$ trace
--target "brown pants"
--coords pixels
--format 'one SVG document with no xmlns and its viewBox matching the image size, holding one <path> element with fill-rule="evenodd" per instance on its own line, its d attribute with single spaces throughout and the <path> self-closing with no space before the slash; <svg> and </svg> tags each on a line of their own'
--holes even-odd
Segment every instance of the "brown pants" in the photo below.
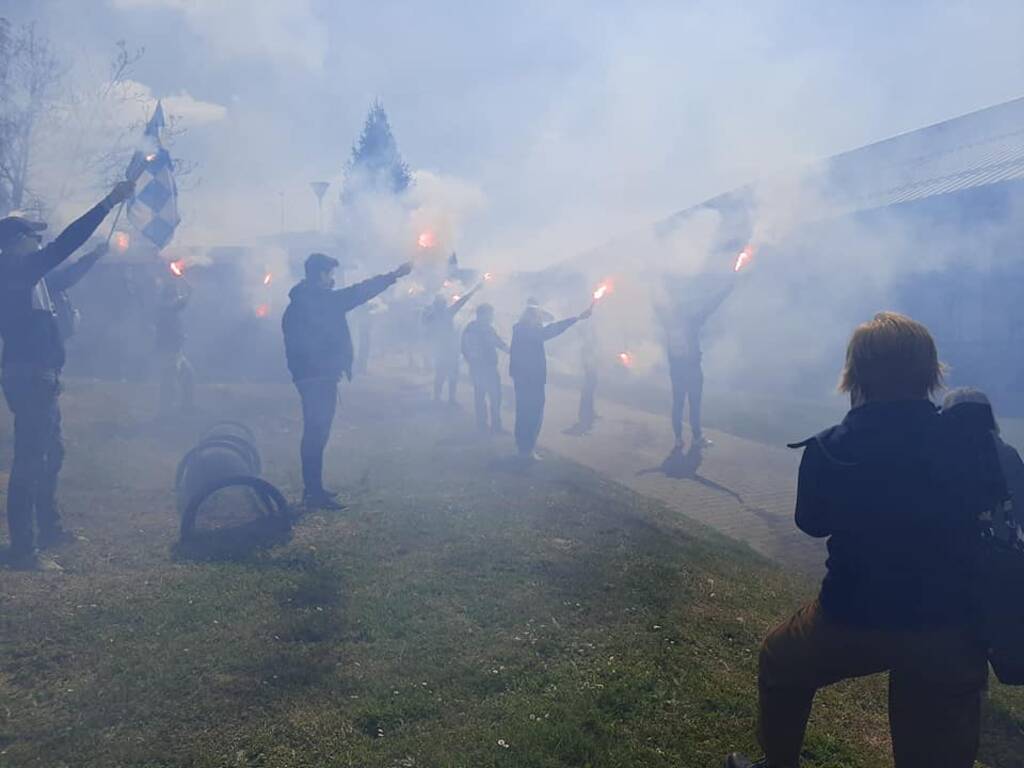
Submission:
<svg viewBox="0 0 1024 768">
<path fill-rule="evenodd" d="M 760 654 L 759 691 L 760 716 L 758 737 L 770 765 L 782 768 L 796 768 L 814 695 L 817 689 L 845 679 L 889 671 L 889 717 L 896 768 L 972 768 L 978 748 L 981 695 L 988 681 L 986 652 L 966 629 L 919 631 L 870 630 L 839 624 L 827 618 L 815 600 L 767 635 Z"/>
</svg>

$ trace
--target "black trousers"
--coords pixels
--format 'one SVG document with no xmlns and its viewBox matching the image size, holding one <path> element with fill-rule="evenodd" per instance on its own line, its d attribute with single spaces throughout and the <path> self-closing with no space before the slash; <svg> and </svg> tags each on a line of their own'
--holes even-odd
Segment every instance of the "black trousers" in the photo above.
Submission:
<svg viewBox="0 0 1024 768">
<path fill-rule="evenodd" d="M 488 431 L 488 400 L 490 407 L 490 430 L 496 432 L 502 429 L 501 416 L 502 391 L 500 375 L 496 366 L 471 367 L 470 371 L 474 390 L 474 401 L 477 426 L 482 431 Z"/>
<path fill-rule="evenodd" d="M 521 455 L 528 455 L 534 451 L 542 427 L 545 403 L 545 381 L 524 377 L 514 378 L 515 396 L 515 438 L 518 450 Z"/>
<path fill-rule="evenodd" d="M 446 382 L 448 386 L 448 400 L 452 403 L 456 403 L 456 397 L 460 364 L 458 347 L 445 346 L 435 348 L 434 355 L 434 386 L 433 395 L 435 400 L 440 400 Z"/>
<path fill-rule="evenodd" d="M 296 386 L 301 396 L 303 420 L 303 431 L 300 446 L 300 455 L 304 487 L 306 495 L 315 495 L 323 491 L 323 456 L 329 437 L 336 410 L 338 398 L 338 381 L 331 378 L 318 378 L 297 381 Z"/>
<path fill-rule="evenodd" d="M 56 372 L 11 374 L 5 371 L 2 383 L 4 394 L 9 408 L 14 415 L 14 455 L 8 483 L 7 513 L 12 552 L 17 554 L 31 552 L 36 544 L 33 519 L 41 537 L 51 535 L 60 529 L 59 509 L 56 498 L 59 473 L 64 459 L 59 402 L 60 385 Z"/>
<path fill-rule="evenodd" d="M 701 406 L 703 386 L 703 375 L 700 361 L 681 358 L 669 357 L 669 364 L 672 387 L 672 425 L 676 440 L 681 442 L 683 429 L 683 413 L 685 402 L 689 400 L 689 410 L 691 430 L 694 440 L 698 440 L 702 437 L 701 414 Z"/>
</svg>

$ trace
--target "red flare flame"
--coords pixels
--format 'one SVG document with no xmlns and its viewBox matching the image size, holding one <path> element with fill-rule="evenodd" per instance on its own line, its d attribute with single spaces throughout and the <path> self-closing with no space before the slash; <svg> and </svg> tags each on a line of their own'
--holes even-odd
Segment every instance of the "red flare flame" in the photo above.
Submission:
<svg viewBox="0 0 1024 768">
<path fill-rule="evenodd" d="M 613 285 L 611 281 L 604 281 L 595 289 L 592 295 L 594 301 L 600 300 L 613 291 Z"/>
<path fill-rule="evenodd" d="M 255 313 L 258 318 L 264 318 L 268 316 L 269 312 L 269 305 L 265 304 L 259 304 L 255 309 Z"/>
<path fill-rule="evenodd" d="M 113 240 L 115 249 L 120 252 L 123 253 L 127 251 L 130 245 L 130 237 L 127 232 L 119 231 L 114 234 Z"/>
<path fill-rule="evenodd" d="M 483 276 L 483 280 L 486 281 L 491 281 L 494 277 L 493 273 L 489 272 L 485 272 Z"/>
<path fill-rule="evenodd" d="M 620 361 L 622 365 L 628 368 L 633 366 L 633 356 L 628 352 L 623 352 L 618 355 Z"/>
<path fill-rule="evenodd" d="M 436 238 L 434 233 L 428 229 L 418 235 L 417 244 L 419 248 L 426 249 L 434 248 L 436 245 Z"/>
<path fill-rule="evenodd" d="M 454 303 L 459 301 L 461 297 L 459 294 L 456 294 L 452 296 L 452 302 Z"/>
<path fill-rule="evenodd" d="M 169 269 L 174 276 L 180 278 L 184 276 L 185 272 L 185 264 L 184 260 L 177 260 L 169 263 Z"/>
<path fill-rule="evenodd" d="M 754 254 L 754 249 L 752 245 L 747 245 L 741 250 L 736 259 L 734 267 L 734 272 L 740 272 L 744 267 L 748 265 Z"/>
</svg>

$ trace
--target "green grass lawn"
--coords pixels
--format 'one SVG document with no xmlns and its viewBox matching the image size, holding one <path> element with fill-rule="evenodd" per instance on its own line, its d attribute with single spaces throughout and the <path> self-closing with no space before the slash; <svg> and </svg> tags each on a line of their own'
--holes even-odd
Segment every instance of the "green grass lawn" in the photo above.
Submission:
<svg viewBox="0 0 1024 768">
<path fill-rule="evenodd" d="M 88 538 L 63 555 L 64 574 L 0 573 L 0 766 L 370 766 L 403 767 L 717 766 L 730 748 L 754 749 L 756 650 L 765 631 L 813 593 L 813 585 L 787 574 L 748 550 L 570 462 L 551 459 L 522 474 L 509 465 L 510 442 L 478 442 L 461 436 L 469 421 L 422 407 L 418 395 L 401 389 L 347 394 L 328 459 L 352 506 L 344 512 L 303 516 L 289 544 L 235 562 L 195 563 L 171 559 L 177 524 L 170 486 L 176 461 L 195 435 L 194 425 L 136 427 L 151 392 L 106 385 L 90 390 L 72 381 L 65 404 L 69 451 L 63 494 L 69 524 Z M 806 747 L 806 766 L 889 766 L 884 678 L 839 685 L 819 695 Z M 205 391 L 207 411 L 248 420 L 257 429 L 268 477 L 296 495 L 297 404 L 288 388 L 247 387 Z M 1017 766 L 1024 751 L 1024 696 L 995 686 L 987 709 L 984 759 L 991 766 Z"/>
</svg>

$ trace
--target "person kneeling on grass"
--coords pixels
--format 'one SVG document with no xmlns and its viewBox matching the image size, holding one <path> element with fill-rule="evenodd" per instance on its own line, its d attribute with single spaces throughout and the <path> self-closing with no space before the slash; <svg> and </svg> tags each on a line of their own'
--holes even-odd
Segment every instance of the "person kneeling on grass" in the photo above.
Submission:
<svg viewBox="0 0 1024 768">
<path fill-rule="evenodd" d="M 758 738 L 766 756 L 755 763 L 737 753 L 726 758 L 726 768 L 796 768 L 816 689 L 850 678 L 889 671 L 889 715 L 896 768 L 923 766 L 971 768 L 978 750 L 981 694 L 987 683 L 987 651 L 974 633 L 971 606 L 972 561 L 978 541 L 975 523 L 957 483 L 957 443 L 929 398 L 943 383 L 934 340 L 924 326 L 905 316 L 884 311 L 855 331 L 849 343 L 840 389 L 850 395 L 852 407 L 842 423 L 791 447 L 803 447 L 795 514 L 798 527 L 813 537 L 828 537 L 827 572 L 817 598 L 767 635 L 760 652 Z"/>
</svg>

